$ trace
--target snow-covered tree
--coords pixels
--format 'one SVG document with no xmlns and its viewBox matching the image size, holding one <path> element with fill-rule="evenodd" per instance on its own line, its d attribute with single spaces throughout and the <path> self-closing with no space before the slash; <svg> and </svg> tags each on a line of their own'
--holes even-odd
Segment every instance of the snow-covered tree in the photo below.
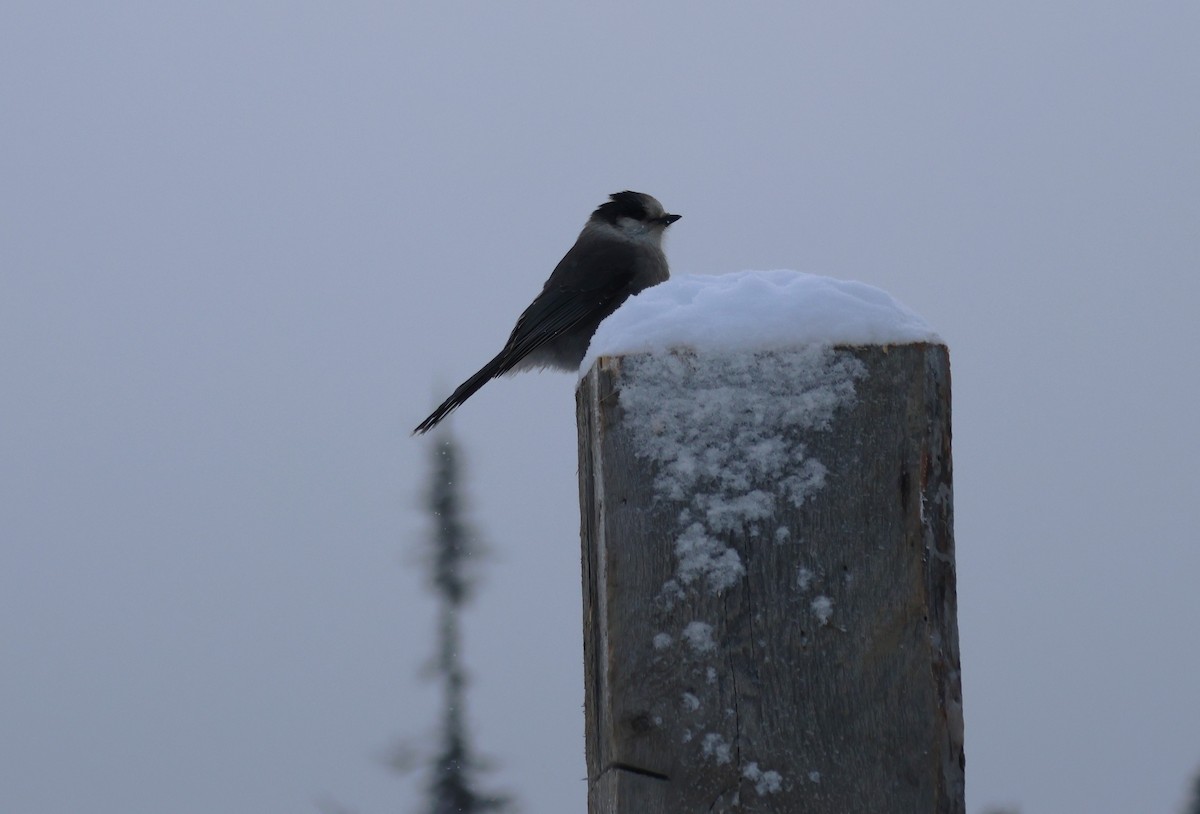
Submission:
<svg viewBox="0 0 1200 814">
<path fill-rule="evenodd" d="M 433 451 L 433 470 L 427 504 L 434 521 L 434 532 L 426 549 L 430 584 L 439 598 L 438 637 L 436 669 L 443 688 L 443 708 L 440 725 L 438 752 L 430 761 L 425 810 L 428 814 L 472 814 L 510 810 L 511 802 L 507 797 L 481 793 L 475 785 L 480 766 L 472 755 L 464 716 L 466 675 L 460 658 L 461 644 L 459 612 L 471 598 L 474 581 L 472 572 L 481 551 L 480 543 L 463 517 L 458 449 L 447 429 L 438 434 Z"/>
</svg>

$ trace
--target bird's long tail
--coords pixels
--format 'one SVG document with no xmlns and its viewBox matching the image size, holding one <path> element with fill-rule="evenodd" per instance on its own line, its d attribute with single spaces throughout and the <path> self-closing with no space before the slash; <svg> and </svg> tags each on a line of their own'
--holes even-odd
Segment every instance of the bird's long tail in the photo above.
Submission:
<svg viewBox="0 0 1200 814">
<path fill-rule="evenodd" d="M 490 380 L 507 371 L 510 366 L 506 366 L 506 355 L 503 351 L 486 364 L 477 372 L 463 383 L 438 407 L 414 429 L 413 434 L 423 434 L 432 429 L 450 413 L 462 404 Z"/>
</svg>

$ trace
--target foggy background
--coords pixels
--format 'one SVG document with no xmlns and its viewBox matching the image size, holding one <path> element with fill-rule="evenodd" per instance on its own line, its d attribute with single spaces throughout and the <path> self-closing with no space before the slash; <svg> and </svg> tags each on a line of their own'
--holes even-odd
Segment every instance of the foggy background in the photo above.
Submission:
<svg viewBox="0 0 1200 814">
<path fill-rule="evenodd" d="M 1018 804 L 1023 814 L 1178 812 L 1200 761 L 1200 516 L 1197 345 L 1200 334 L 1200 3 L 1181 2 L 827 3 L 598 3 L 6 2 L 0 8 L 0 811 L 24 814 L 175 814 L 417 811 L 420 781 L 391 774 L 383 762 L 398 740 L 426 749 L 437 717 L 438 688 L 417 675 L 433 656 L 433 607 L 413 554 L 429 527 L 420 505 L 431 443 L 408 432 L 450 389 L 493 355 L 593 208 L 618 189 L 646 190 L 685 218 L 670 229 L 666 250 L 677 275 L 786 267 L 877 284 L 926 317 L 949 343 L 953 365 L 957 540 L 969 811 Z M 454 416 L 473 522 L 491 549 L 478 599 L 464 620 L 475 745 L 498 762 L 486 785 L 515 793 L 528 813 L 585 810 L 574 378 L 544 373 L 491 383 Z"/>
</svg>

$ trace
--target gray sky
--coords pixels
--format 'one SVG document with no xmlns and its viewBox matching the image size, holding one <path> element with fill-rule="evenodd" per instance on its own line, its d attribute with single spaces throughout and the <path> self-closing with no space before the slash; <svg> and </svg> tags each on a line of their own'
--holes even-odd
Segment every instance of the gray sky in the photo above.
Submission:
<svg viewBox="0 0 1200 814">
<path fill-rule="evenodd" d="M 672 228 L 667 251 L 677 274 L 787 267 L 873 283 L 922 313 L 950 343 L 954 371 L 956 507 L 969 809 L 1018 802 L 1024 814 L 1176 812 L 1200 759 L 1200 573 L 1196 343 L 1200 338 L 1200 4 L 1181 2 L 767 3 L 732 8 L 683 2 L 576 4 L 59 3 L 6 0 L 0 21 L 0 811 L 36 814 L 299 813 L 331 799 L 364 814 L 413 809 L 417 787 L 383 769 L 379 758 L 402 735 L 418 743 L 433 730 L 436 689 L 415 676 L 431 652 L 432 608 L 410 556 L 426 525 L 418 505 L 429 450 L 407 432 L 450 388 L 493 354 L 592 209 L 614 190 L 643 189 L 686 217 Z M 473 517 L 494 550 L 483 592 L 465 625 L 477 745 L 500 763 L 492 784 L 518 792 L 530 813 L 584 810 L 577 492 L 572 377 L 545 373 L 490 384 L 453 419 L 467 459 Z"/>
</svg>

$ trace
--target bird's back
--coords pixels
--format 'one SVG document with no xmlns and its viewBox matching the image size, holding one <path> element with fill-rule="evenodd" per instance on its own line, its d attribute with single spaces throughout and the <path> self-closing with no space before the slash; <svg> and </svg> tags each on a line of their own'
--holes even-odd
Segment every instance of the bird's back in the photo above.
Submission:
<svg viewBox="0 0 1200 814">
<path fill-rule="evenodd" d="M 668 278 L 667 260 L 661 246 L 656 243 L 614 238 L 607 234 L 585 229 L 575 244 L 561 260 L 547 281 L 541 293 L 521 316 L 508 342 L 521 341 L 523 331 L 540 330 L 551 334 L 518 365 L 517 369 L 529 367 L 578 368 L 597 327 L 629 297 Z"/>
</svg>

